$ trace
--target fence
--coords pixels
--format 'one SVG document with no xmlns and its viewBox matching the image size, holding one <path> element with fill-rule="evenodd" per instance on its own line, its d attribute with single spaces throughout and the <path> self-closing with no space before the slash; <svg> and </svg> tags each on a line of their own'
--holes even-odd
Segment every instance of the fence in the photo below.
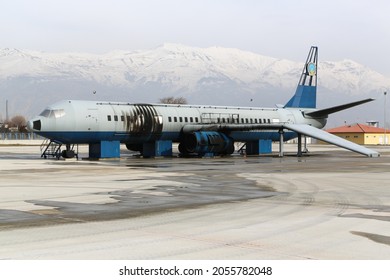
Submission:
<svg viewBox="0 0 390 280">
<path fill-rule="evenodd" d="M 4 132 L 0 133 L 0 140 L 44 140 L 45 138 L 34 133 L 29 133 L 11 132 Z"/>
</svg>

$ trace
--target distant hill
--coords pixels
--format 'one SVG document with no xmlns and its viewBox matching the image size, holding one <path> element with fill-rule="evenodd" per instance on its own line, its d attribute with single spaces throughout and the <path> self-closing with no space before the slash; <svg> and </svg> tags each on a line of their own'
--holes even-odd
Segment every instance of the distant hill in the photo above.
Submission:
<svg viewBox="0 0 390 280">
<path fill-rule="evenodd" d="M 276 104 L 284 104 L 294 92 L 306 57 L 306 52 L 302 52 L 302 61 L 297 62 L 269 57 L 236 49 L 216 47 L 198 48 L 175 44 L 165 44 L 155 49 L 138 51 L 115 51 L 101 55 L 82 53 L 47 53 L 27 50 L 7 49 L 0 49 L 0 114 L 5 117 L 5 99 L 9 100 L 9 114 L 23 114 L 28 117 L 34 116 L 51 103 L 64 99 L 110 100 L 132 102 L 157 102 L 161 98 L 167 96 L 184 96 L 192 104 L 263 106 L 272 107 Z M 384 89 L 390 89 L 390 79 L 350 59 L 337 62 L 319 61 L 318 106 L 324 107 L 367 97 L 381 97 Z M 365 105 L 357 111 L 348 115 L 354 118 L 365 118 L 356 121 L 364 122 L 368 119 L 380 119 L 381 104 Z"/>
</svg>

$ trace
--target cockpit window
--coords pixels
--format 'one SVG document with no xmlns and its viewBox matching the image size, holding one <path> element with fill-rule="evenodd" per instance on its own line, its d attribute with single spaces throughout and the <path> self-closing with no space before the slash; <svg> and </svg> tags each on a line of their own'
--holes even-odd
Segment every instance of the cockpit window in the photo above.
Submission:
<svg viewBox="0 0 390 280">
<path fill-rule="evenodd" d="M 45 109 L 40 115 L 41 116 L 46 117 L 50 117 L 52 110 Z"/>
<path fill-rule="evenodd" d="M 58 109 L 52 110 L 46 109 L 39 115 L 41 116 L 49 118 L 59 118 L 64 116 L 65 114 L 65 113 L 64 109 Z"/>
<path fill-rule="evenodd" d="M 64 116 L 65 114 L 65 113 L 64 109 L 56 109 L 58 110 L 54 110 L 53 109 L 55 118 L 59 118 Z"/>
</svg>

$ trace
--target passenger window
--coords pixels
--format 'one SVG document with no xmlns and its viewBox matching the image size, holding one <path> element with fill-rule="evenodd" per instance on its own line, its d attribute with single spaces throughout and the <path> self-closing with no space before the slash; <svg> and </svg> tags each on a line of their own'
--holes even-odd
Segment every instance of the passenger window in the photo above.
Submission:
<svg viewBox="0 0 390 280">
<path fill-rule="evenodd" d="M 183 122 L 183 118 L 181 117 L 179 117 L 179 122 Z"/>
<path fill-rule="evenodd" d="M 125 118 L 122 114 L 121 116 L 121 121 L 124 122 L 125 120 Z"/>
<path fill-rule="evenodd" d="M 118 121 L 118 116 L 116 115 L 114 115 L 114 121 Z"/>
<path fill-rule="evenodd" d="M 169 115 L 168 120 L 170 122 L 172 122 L 172 119 Z"/>
<path fill-rule="evenodd" d="M 174 122 L 177 122 L 177 117 L 174 117 Z"/>
<path fill-rule="evenodd" d="M 186 123 L 188 122 L 188 118 L 186 116 L 185 119 L 184 119 Z"/>
<path fill-rule="evenodd" d="M 198 117 L 195 117 L 195 122 L 198 123 Z"/>
<path fill-rule="evenodd" d="M 110 121 L 111 121 L 111 115 L 107 115 L 107 120 Z"/>
<path fill-rule="evenodd" d="M 193 117 L 190 117 L 190 121 L 192 124 L 193 120 Z"/>
</svg>

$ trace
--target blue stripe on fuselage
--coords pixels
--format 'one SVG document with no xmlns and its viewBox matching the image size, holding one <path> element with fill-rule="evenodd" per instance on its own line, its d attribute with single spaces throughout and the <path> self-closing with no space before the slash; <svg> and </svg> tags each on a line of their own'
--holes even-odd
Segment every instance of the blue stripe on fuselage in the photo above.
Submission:
<svg viewBox="0 0 390 280">
<path fill-rule="evenodd" d="M 37 132 L 37 134 L 49 139 L 66 144 L 82 144 L 97 143 L 101 141 L 119 141 L 123 143 L 130 143 L 137 144 L 159 140 L 171 140 L 174 142 L 179 142 L 180 138 L 180 132 L 164 132 L 160 134 L 135 134 L 119 133 L 110 131 L 102 132 L 84 132 L 66 131 L 56 132 Z M 231 138 L 235 141 L 242 142 L 257 141 L 255 140 L 265 139 L 274 141 L 278 141 L 280 136 L 278 131 L 235 131 L 225 134 Z M 284 140 L 287 141 L 298 136 L 295 132 L 284 132 Z"/>
</svg>

